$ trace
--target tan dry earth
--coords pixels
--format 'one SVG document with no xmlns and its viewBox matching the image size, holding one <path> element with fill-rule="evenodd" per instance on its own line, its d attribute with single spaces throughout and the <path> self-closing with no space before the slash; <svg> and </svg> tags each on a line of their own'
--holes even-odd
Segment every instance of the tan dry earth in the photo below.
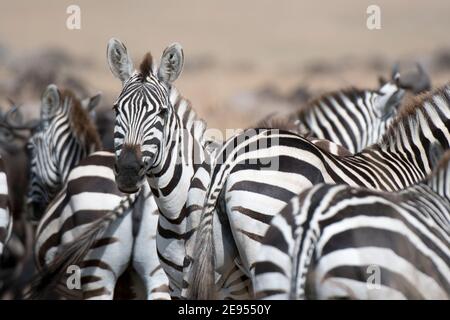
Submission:
<svg viewBox="0 0 450 320">
<path fill-rule="evenodd" d="M 351 85 L 374 87 L 380 71 L 386 73 L 388 65 L 397 60 L 420 60 L 431 69 L 434 84 L 441 84 L 449 80 L 450 70 L 433 69 L 431 58 L 437 49 L 449 47 L 450 14 L 450 1 L 441 0 L 383 1 L 350 0 L 330 1 L 277 1 L 273 0 L 181 1 L 168 0 L 154 1 L 135 0 L 131 1 L 53 0 L 28 1 L 22 0 L 0 0 L 0 43 L 12 59 L 46 48 L 61 48 L 79 60 L 89 62 L 68 70 L 86 81 L 91 91 L 103 91 L 109 104 L 120 90 L 120 84 L 111 74 L 106 63 L 105 53 L 107 40 L 114 35 L 126 43 L 137 65 L 145 52 L 150 49 L 158 58 L 165 46 L 176 40 L 184 46 L 186 60 L 186 70 L 177 82 L 178 89 L 192 101 L 195 108 L 208 122 L 210 126 L 222 129 L 248 126 L 268 113 L 292 107 L 270 101 L 252 100 L 251 92 L 262 86 L 270 85 L 285 94 L 301 83 L 314 90 L 321 91 Z M 366 28 L 366 7 L 374 3 L 381 7 L 382 30 L 371 31 Z M 66 25 L 66 9 L 71 3 L 81 6 L 81 30 L 67 30 Z M 0 81 L 7 81 L 12 75 L 3 66 L 0 70 Z M 328 64 L 336 69 L 320 72 Z M 381 62 L 380 70 L 375 70 L 371 65 Z"/>
</svg>

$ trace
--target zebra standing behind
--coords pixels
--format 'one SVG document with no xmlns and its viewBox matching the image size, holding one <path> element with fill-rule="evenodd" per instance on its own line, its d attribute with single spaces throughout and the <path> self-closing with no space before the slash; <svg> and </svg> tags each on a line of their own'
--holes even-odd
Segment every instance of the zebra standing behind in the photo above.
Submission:
<svg viewBox="0 0 450 320">
<path fill-rule="evenodd" d="M 366 299 L 450 299 L 450 190 L 450 151 L 446 152 L 437 168 L 426 180 L 398 192 L 390 193 L 339 185 L 320 184 L 293 198 L 285 208 L 272 220 L 261 247 L 258 261 L 255 266 L 255 288 L 257 297 L 268 299 L 341 298 Z"/>
<path fill-rule="evenodd" d="M 53 289 L 69 298 L 100 299 L 112 299 L 117 279 L 125 270 L 130 262 L 141 277 L 146 289 L 146 297 L 150 299 L 168 299 L 168 281 L 159 264 L 156 252 L 155 238 L 158 213 L 148 185 L 143 187 L 140 193 L 125 197 L 116 187 L 113 170 L 114 160 L 113 154 L 106 152 L 92 152 L 99 148 L 98 135 L 88 113 L 99 100 L 91 101 L 90 108 L 83 108 L 80 102 L 68 91 L 59 90 L 56 86 L 50 85 L 43 95 L 40 129 L 30 138 L 31 168 L 31 183 L 28 201 L 35 206 L 47 208 L 39 223 L 36 234 L 35 252 L 36 262 L 40 272 L 32 288 L 31 298 L 41 297 Z M 83 249 L 87 252 L 85 259 L 69 261 L 58 269 L 53 268 L 54 264 L 60 262 L 59 258 L 68 248 L 64 245 L 81 234 L 99 218 L 114 214 L 117 210 L 125 215 Z M 76 285 L 69 288 L 66 280 L 71 273 L 80 276 L 81 293 Z"/>
<path fill-rule="evenodd" d="M 0 156 L 0 258 L 1 258 L 4 248 L 11 234 L 12 228 L 12 224 L 13 224 L 9 206 L 8 188 L 6 172 L 2 158 Z"/>
<path fill-rule="evenodd" d="M 353 154 L 378 141 L 395 117 L 405 92 L 400 86 L 400 76 L 397 71 L 391 81 L 386 83 L 377 90 L 365 90 L 352 88 L 326 93 L 310 101 L 296 113 L 284 116 L 292 129 L 290 130 L 304 136 L 328 140 L 342 146 Z M 277 124 L 277 118 L 273 116 L 258 123 L 255 127 L 262 128 L 272 128 L 281 129 Z"/>
<path fill-rule="evenodd" d="M 256 127 L 267 128 L 286 129 L 308 137 L 328 140 L 349 150 L 352 154 L 360 151 L 370 145 L 376 143 L 385 132 L 396 116 L 405 94 L 405 88 L 414 92 L 418 89 L 416 85 L 420 84 L 420 88 L 427 89 L 430 84 L 429 78 L 419 63 L 417 67 L 419 69 L 417 74 L 408 73 L 400 76 L 397 63 L 392 70 L 392 77 L 390 81 L 380 81 L 380 88 L 376 90 L 350 88 L 326 93 L 309 101 L 296 112 L 280 118 L 273 115 L 259 122 Z"/>
</svg>

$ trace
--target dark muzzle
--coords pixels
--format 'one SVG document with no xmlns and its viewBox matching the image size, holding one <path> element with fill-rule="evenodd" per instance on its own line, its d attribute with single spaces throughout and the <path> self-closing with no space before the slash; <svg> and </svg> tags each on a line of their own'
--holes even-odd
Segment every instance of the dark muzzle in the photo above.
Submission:
<svg viewBox="0 0 450 320">
<path fill-rule="evenodd" d="M 115 172 L 116 182 L 120 191 L 126 193 L 134 193 L 138 191 L 140 187 L 140 184 L 143 179 L 145 175 L 145 167 L 141 157 L 139 149 L 135 147 L 124 147 L 121 152 L 120 156 L 116 161 L 114 170 Z"/>
</svg>

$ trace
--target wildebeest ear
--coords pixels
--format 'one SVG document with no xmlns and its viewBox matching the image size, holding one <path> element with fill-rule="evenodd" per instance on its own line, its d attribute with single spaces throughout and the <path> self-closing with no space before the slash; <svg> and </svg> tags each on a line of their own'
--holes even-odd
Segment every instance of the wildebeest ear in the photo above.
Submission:
<svg viewBox="0 0 450 320">
<path fill-rule="evenodd" d="M 379 87 L 382 87 L 383 86 L 388 82 L 383 76 L 379 76 L 378 79 Z"/>
<path fill-rule="evenodd" d="M 51 119 L 60 106 L 60 102 L 61 98 L 60 93 L 57 86 L 53 84 L 47 85 L 47 87 L 42 96 L 41 103 L 42 103 L 41 108 L 41 116 L 40 114 L 41 121 L 44 127 L 47 127 Z"/>
<path fill-rule="evenodd" d="M 163 53 L 158 71 L 158 78 L 165 83 L 171 85 L 179 76 L 183 68 L 184 60 L 184 56 L 182 47 L 179 43 L 174 43 L 166 48 Z"/>
<path fill-rule="evenodd" d="M 130 78 L 133 72 L 133 64 L 131 59 L 124 44 L 120 40 L 113 38 L 111 38 L 108 43 L 107 48 L 107 57 L 110 68 L 115 77 L 119 78 L 123 83 Z"/>
</svg>

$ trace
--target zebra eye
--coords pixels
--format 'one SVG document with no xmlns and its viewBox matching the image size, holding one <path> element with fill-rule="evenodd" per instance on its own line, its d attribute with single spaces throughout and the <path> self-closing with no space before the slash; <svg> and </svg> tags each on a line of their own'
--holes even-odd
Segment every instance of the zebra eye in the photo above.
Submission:
<svg viewBox="0 0 450 320">
<path fill-rule="evenodd" d="M 160 109 L 160 115 L 164 117 L 167 113 L 168 109 L 169 108 L 164 107 Z"/>
<path fill-rule="evenodd" d="M 116 104 L 113 105 L 113 109 L 117 115 L 118 112 L 118 105 Z"/>
</svg>

